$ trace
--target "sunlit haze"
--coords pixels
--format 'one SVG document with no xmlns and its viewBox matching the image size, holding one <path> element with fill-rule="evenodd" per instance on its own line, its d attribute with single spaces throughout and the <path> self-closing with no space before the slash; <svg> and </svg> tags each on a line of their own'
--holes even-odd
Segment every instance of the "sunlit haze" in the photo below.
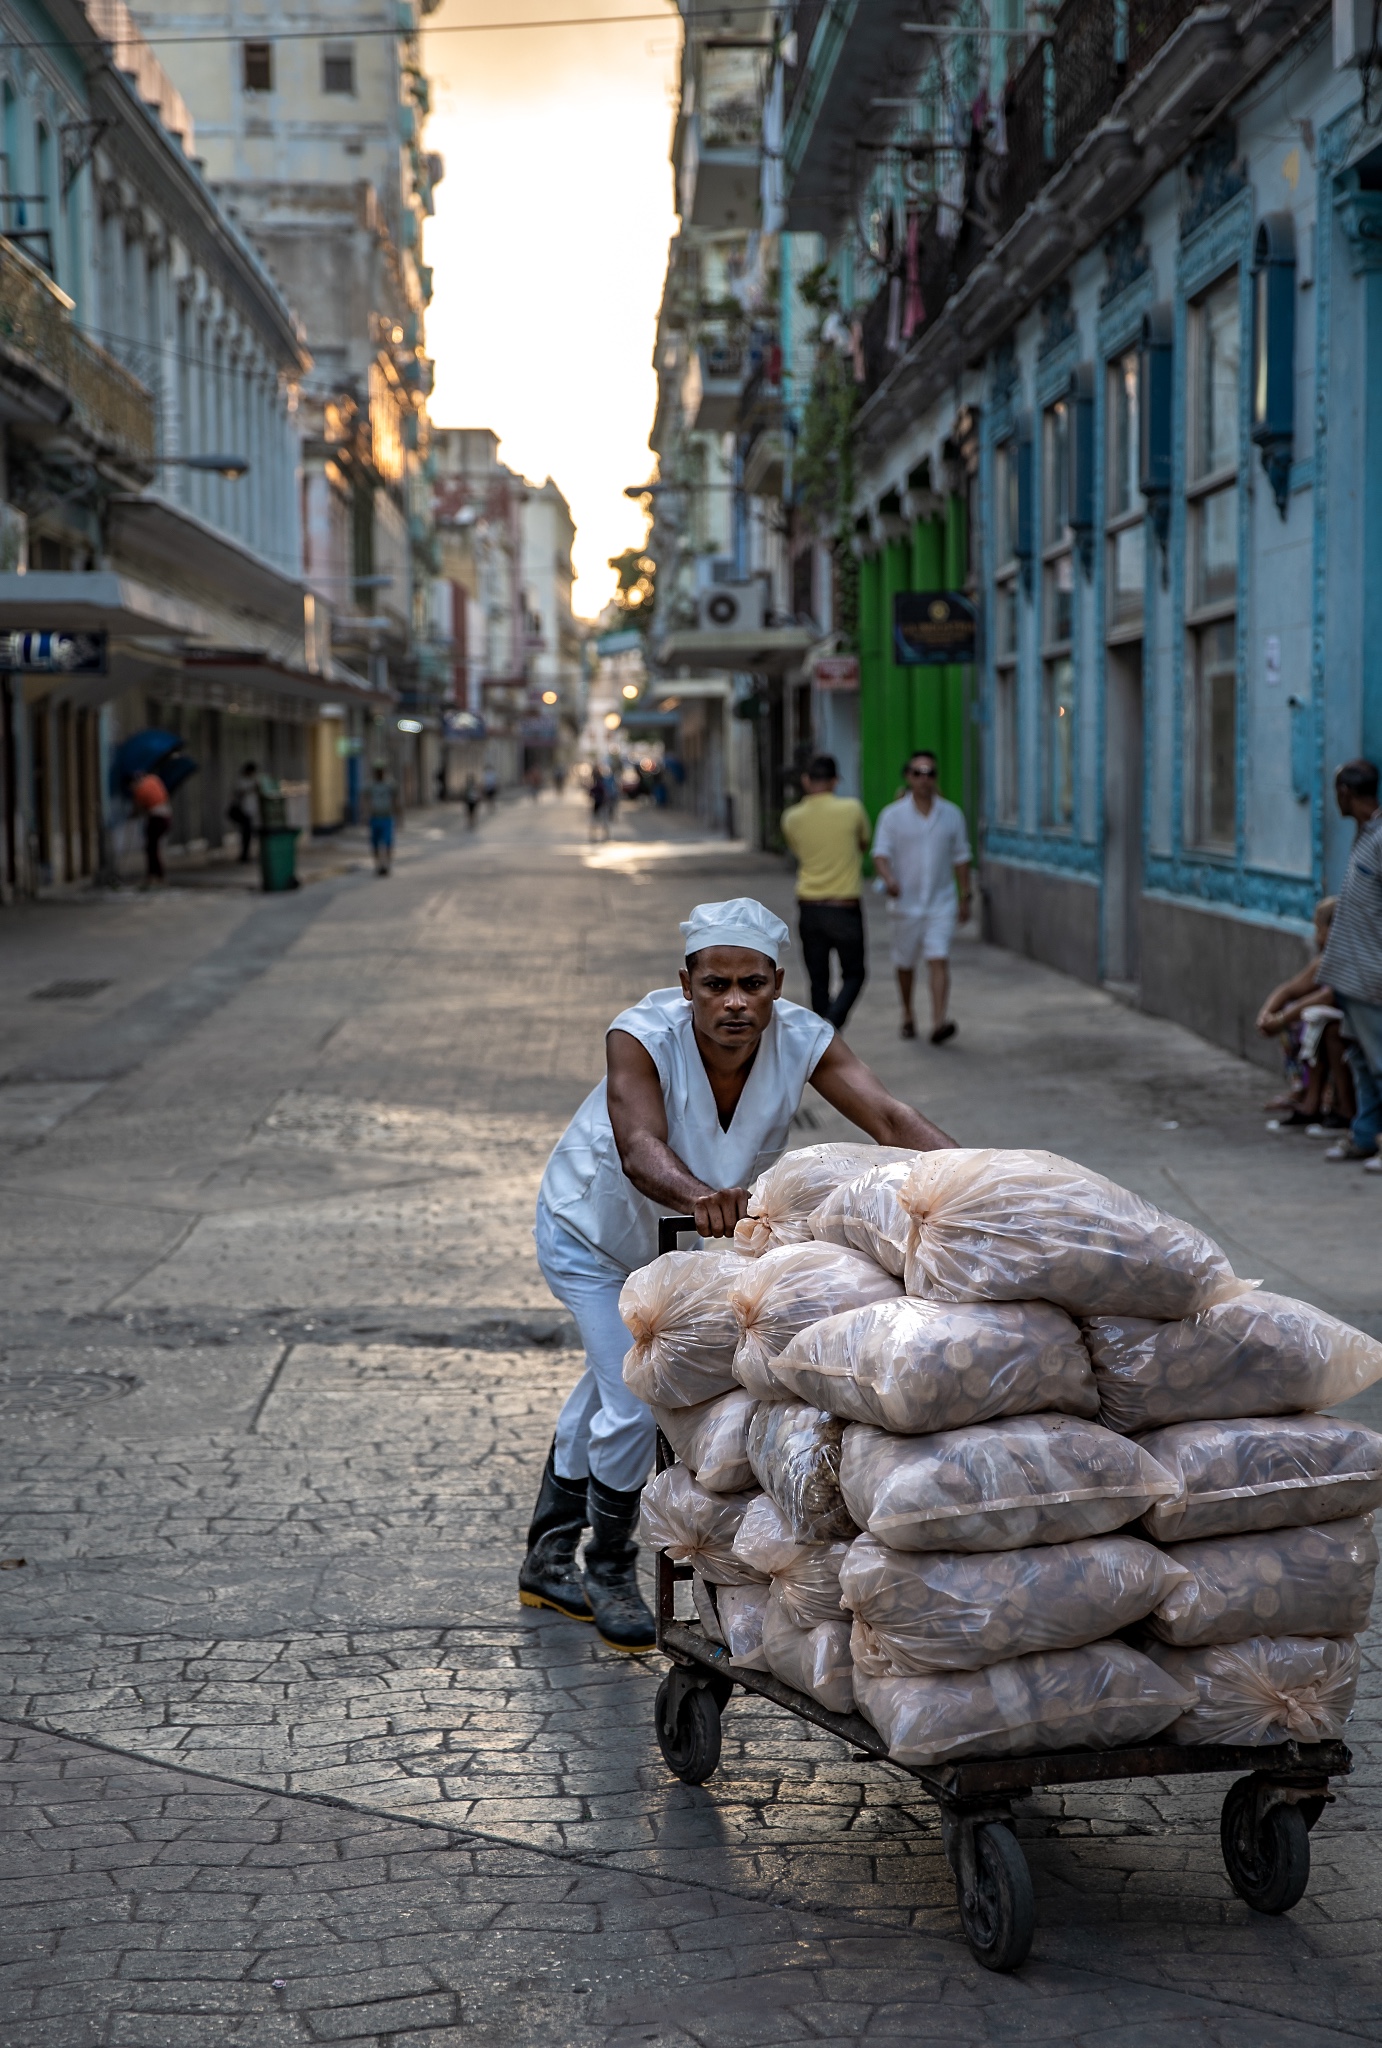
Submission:
<svg viewBox="0 0 1382 2048">
<path fill-rule="evenodd" d="M 431 411 L 437 425 L 490 426 L 501 438 L 501 460 L 538 482 L 550 473 L 570 502 L 577 525 L 575 608 L 595 617 L 614 589 L 607 558 L 644 538 L 646 521 L 622 488 L 646 477 L 656 387 L 651 358 L 669 236 L 675 227 L 669 148 L 678 33 L 676 9 L 668 4 L 666 24 L 446 33 L 458 23 L 655 12 L 659 0 L 447 0 L 427 25 L 425 60 L 435 91 L 426 144 L 445 157 L 446 170 L 423 246 L 437 285 L 428 320 L 428 346 L 437 363 Z"/>
</svg>

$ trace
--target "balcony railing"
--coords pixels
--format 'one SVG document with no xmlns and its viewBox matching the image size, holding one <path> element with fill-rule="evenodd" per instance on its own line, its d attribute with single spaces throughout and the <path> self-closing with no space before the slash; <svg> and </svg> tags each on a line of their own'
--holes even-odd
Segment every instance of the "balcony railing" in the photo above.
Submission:
<svg viewBox="0 0 1382 2048">
<path fill-rule="evenodd" d="M 20 371 L 37 372 L 35 383 L 46 387 L 54 406 L 53 421 L 70 418 L 106 451 L 136 462 L 152 458 L 157 443 L 154 398 L 140 381 L 75 326 L 70 301 L 31 259 L 0 237 L 0 349 Z"/>
<path fill-rule="evenodd" d="M 1198 0 L 1129 0 L 1124 21 L 1109 0 L 1064 0 L 1054 18 L 1050 35 L 1031 51 L 1008 87 L 1005 110 L 1007 160 L 999 188 L 995 225 L 1000 236 L 1013 225 L 1047 180 L 1112 107 L 1127 84 L 1154 57 L 1196 5 Z"/>
</svg>

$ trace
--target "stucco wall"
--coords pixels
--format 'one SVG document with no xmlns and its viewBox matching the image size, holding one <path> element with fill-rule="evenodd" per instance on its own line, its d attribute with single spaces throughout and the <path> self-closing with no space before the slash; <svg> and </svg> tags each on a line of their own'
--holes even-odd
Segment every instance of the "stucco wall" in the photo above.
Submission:
<svg viewBox="0 0 1382 2048">
<path fill-rule="evenodd" d="M 1042 870 L 989 860 L 982 867 L 985 936 L 993 943 L 1021 953 L 1088 982 L 1098 982 L 1100 957 L 1099 933 L 1100 895 L 1096 884 Z"/>
<path fill-rule="evenodd" d="M 1272 988 L 1299 971 L 1310 955 L 1307 941 L 1291 932 L 1144 895 L 1142 909 L 1142 1006 L 1150 1012 L 1171 1018 L 1213 1042 L 1269 1068 L 1280 1069 L 1279 1048 L 1256 1033 L 1253 1022 L 1262 1001 Z"/>
</svg>

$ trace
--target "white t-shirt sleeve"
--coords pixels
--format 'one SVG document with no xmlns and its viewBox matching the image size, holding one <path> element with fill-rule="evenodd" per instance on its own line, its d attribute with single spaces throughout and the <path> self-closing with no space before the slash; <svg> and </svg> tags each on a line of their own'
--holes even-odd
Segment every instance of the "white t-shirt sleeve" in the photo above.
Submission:
<svg viewBox="0 0 1382 2048">
<path fill-rule="evenodd" d="M 958 807 L 954 807 L 950 820 L 951 860 L 952 867 L 971 862 L 971 853 L 967 836 L 967 830 L 963 813 Z"/>
<path fill-rule="evenodd" d="M 872 853 L 875 857 L 880 856 L 892 863 L 895 859 L 892 807 L 888 806 L 880 813 L 875 829 L 872 846 Z"/>
</svg>

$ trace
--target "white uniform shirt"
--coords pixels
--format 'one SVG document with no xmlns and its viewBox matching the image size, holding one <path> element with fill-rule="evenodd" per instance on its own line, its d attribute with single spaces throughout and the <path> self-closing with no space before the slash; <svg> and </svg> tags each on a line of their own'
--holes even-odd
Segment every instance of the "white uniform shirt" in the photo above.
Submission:
<svg viewBox="0 0 1382 2048">
<path fill-rule="evenodd" d="M 713 1188 L 746 1186 L 781 1155 L 807 1082 L 832 1038 L 834 1027 L 803 1007 L 778 999 L 728 1130 L 722 1129 L 708 1076 L 694 1037 L 692 1006 L 679 988 L 656 990 L 614 1019 L 610 1029 L 627 1032 L 645 1046 L 657 1067 L 666 1110 L 668 1146 L 693 1174 Z M 538 1200 L 567 1230 L 628 1272 L 657 1256 L 657 1222 L 664 1208 L 638 1192 L 623 1172 L 607 1108 L 607 1083 L 603 1079 L 581 1105 L 547 1163 Z"/>
<path fill-rule="evenodd" d="M 871 852 L 887 860 L 899 885 L 900 895 L 888 899 L 889 910 L 903 916 L 921 916 L 954 903 L 954 867 L 971 859 L 963 813 L 955 804 L 937 795 L 928 814 L 921 811 L 908 794 L 885 807 L 879 815 Z"/>
</svg>

